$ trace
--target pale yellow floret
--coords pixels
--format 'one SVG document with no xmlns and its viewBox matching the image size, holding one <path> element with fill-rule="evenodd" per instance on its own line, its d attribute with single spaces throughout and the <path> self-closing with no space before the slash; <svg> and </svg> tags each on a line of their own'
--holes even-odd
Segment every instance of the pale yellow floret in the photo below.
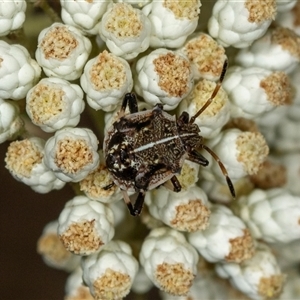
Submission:
<svg viewBox="0 0 300 300">
<path fill-rule="evenodd" d="M 202 201 L 198 199 L 192 199 L 187 203 L 176 206 L 176 213 L 174 217 L 171 221 L 172 226 L 178 230 L 186 231 L 189 232 L 193 232 L 199 230 L 203 230 L 207 228 L 209 224 L 209 218 L 211 213 L 208 207 L 204 205 Z"/>
<path fill-rule="evenodd" d="M 75 254 L 81 254 L 94 252 L 98 250 L 104 244 L 95 227 L 95 220 L 87 221 L 88 220 L 80 222 L 73 223 L 69 226 L 67 230 L 60 235 L 60 239 L 67 250 Z"/>
<path fill-rule="evenodd" d="M 126 3 L 118 3 L 113 6 L 111 11 L 109 13 L 109 17 L 105 25 L 106 30 L 114 35 L 119 38 L 130 38 L 139 36 L 143 30 L 143 24 L 140 19 L 140 15 L 138 14 L 138 10 L 133 8 L 132 6 Z"/>
<path fill-rule="evenodd" d="M 40 47 L 43 52 L 46 59 L 51 59 L 62 60 L 66 59 L 71 56 L 72 52 L 78 45 L 78 41 L 70 31 L 64 26 L 56 26 L 58 27 L 51 28 L 41 41 Z"/>
<path fill-rule="evenodd" d="M 282 72 L 273 72 L 272 74 L 263 79 L 260 83 L 260 87 L 264 89 L 269 101 L 274 105 L 278 106 L 280 105 L 284 105 L 291 104 L 292 102 L 292 90 L 289 78 L 286 73 Z"/>
<path fill-rule="evenodd" d="M 195 112 L 199 111 L 211 96 L 213 91 L 216 86 L 216 83 L 205 79 L 202 79 L 196 84 L 187 99 L 190 104 L 192 101 L 195 105 Z M 219 113 L 225 105 L 229 102 L 227 94 L 222 87 L 221 87 L 217 94 L 209 106 L 205 109 L 201 115 L 201 117 L 205 116 L 209 117 L 213 117 Z"/>
<path fill-rule="evenodd" d="M 63 263 L 69 259 L 71 255 L 71 254 L 64 246 L 59 238 L 60 237 L 56 234 L 52 233 L 48 233 L 40 237 L 37 244 L 37 252 L 49 260 L 57 264 Z"/>
<path fill-rule="evenodd" d="M 100 164 L 97 169 L 88 175 L 81 181 L 80 182 L 80 190 L 84 192 L 86 195 L 92 199 L 98 199 L 102 197 L 109 197 L 115 193 L 118 188 L 116 185 L 115 185 L 108 189 L 104 189 L 106 187 L 112 183 L 110 172 L 108 171 L 107 167 L 102 164 Z"/>
<path fill-rule="evenodd" d="M 126 80 L 125 66 L 120 62 L 116 56 L 110 53 L 105 50 L 98 55 L 97 59 L 92 66 L 89 73 L 90 78 L 90 82 L 92 83 L 94 89 L 98 91 L 106 90 L 111 89 L 118 89 L 123 86 Z"/>
<path fill-rule="evenodd" d="M 41 84 L 37 84 L 34 88 L 30 94 L 30 96 L 27 100 L 27 107 L 32 115 L 31 118 L 34 123 L 38 125 L 43 124 L 56 116 L 61 113 L 64 109 L 65 104 L 63 100 L 65 93 L 62 89 L 58 88 L 53 85 Z"/>
<path fill-rule="evenodd" d="M 167 52 L 169 53 L 158 55 L 160 56 L 153 61 L 155 71 L 159 77 L 158 86 L 163 90 L 169 95 L 175 97 L 181 97 L 188 92 L 191 75 L 191 69 L 189 61 L 171 52 Z"/>
<path fill-rule="evenodd" d="M 250 179 L 253 184 L 258 188 L 263 189 L 267 189 L 279 187 L 284 186 L 287 182 L 287 170 L 285 166 L 280 164 L 274 163 L 270 160 L 266 160 L 262 165 L 258 173 L 254 175 L 250 176 Z"/>
<path fill-rule="evenodd" d="M 277 275 L 275 275 L 268 277 L 262 277 L 260 280 L 258 287 L 258 293 L 265 299 L 273 299 L 280 295 L 282 291 L 284 285 L 285 279 L 285 275 L 281 274 Z"/>
<path fill-rule="evenodd" d="M 281 46 L 283 50 L 287 51 L 293 56 L 299 60 L 300 60 L 300 37 L 293 30 L 283 27 L 279 27 L 278 25 L 272 32 L 272 37 L 271 35 L 272 42 L 273 44 L 277 44 Z"/>
<path fill-rule="evenodd" d="M 155 272 L 155 278 L 157 282 L 162 290 L 173 295 L 180 296 L 186 295 L 189 291 L 189 290 L 192 285 L 195 276 L 189 269 L 185 268 L 182 263 L 176 263 L 172 264 L 168 263 L 163 263 L 158 265 Z"/>
<path fill-rule="evenodd" d="M 81 285 L 83 286 L 78 287 L 76 291 L 77 292 L 73 294 L 75 295 L 70 295 L 65 297 L 64 300 L 93 300 L 95 299 L 91 294 L 88 287 Z"/>
<path fill-rule="evenodd" d="M 93 154 L 91 149 L 86 140 L 82 139 L 75 139 L 66 137 L 58 142 L 56 149 L 55 158 L 55 162 L 58 167 L 66 173 L 73 174 L 79 172 L 86 166 L 92 163 L 93 159 Z"/>
<path fill-rule="evenodd" d="M 245 171 L 250 175 L 256 174 L 265 160 L 269 152 L 268 146 L 263 136 L 258 132 L 242 132 L 238 137 L 236 141 L 237 155 L 237 159 L 243 166 Z"/>
<path fill-rule="evenodd" d="M 200 10 L 200 4 L 199 0 L 164 0 L 163 5 L 163 6 L 172 11 L 176 18 L 180 19 L 182 18 L 191 20 L 195 19 L 199 16 Z"/>
<path fill-rule="evenodd" d="M 131 277 L 127 274 L 116 271 L 108 268 L 105 273 L 95 280 L 93 284 L 94 290 L 94 295 L 96 300 L 114 300 L 123 299 L 130 291 L 132 283 Z"/>
<path fill-rule="evenodd" d="M 37 146 L 29 140 L 25 139 L 26 140 L 12 142 L 8 147 L 5 160 L 6 164 L 6 168 L 10 170 L 13 174 L 17 176 L 21 176 L 29 178 L 31 175 L 32 170 L 36 165 L 41 163 L 43 156 L 43 154 Z"/>
<path fill-rule="evenodd" d="M 243 235 L 230 240 L 231 247 L 230 252 L 225 258 L 228 262 L 240 263 L 245 260 L 252 258 L 255 252 L 255 248 L 254 241 L 248 229 L 244 229 L 243 231 Z"/>
<path fill-rule="evenodd" d="M 208 74 L 217 78 L 221 73 L 226 56 L 224 47 L 220 45 L 213 39 L 208 35 L 204 34 L 200 34 L 198 37 L 191 40 L 185 45 L 184 50 L 190 61 L 197 66 L 197 69 L 200 74 Z"/>
<path fill-rule="evenodd" d="M 276 16 L 276 0 L 268 0 L 260 1 L 246 0 L 245 3 L 245 8 L 248 10 L 249 14 L 248 21 L 251 23 L 261 23 L 270 20 L 274 20 Z"/>
<path fill-rule="evenodd" d="M 180 172 L 180 174 L 176 175 L 179 181 L 181 186 L 181 190 L 186 190 L 191 186 L 196 183 L 196 182 L 198 179 L 198 169 L 195 168 L 192 163 L 185 161 Z"/>
</svg>

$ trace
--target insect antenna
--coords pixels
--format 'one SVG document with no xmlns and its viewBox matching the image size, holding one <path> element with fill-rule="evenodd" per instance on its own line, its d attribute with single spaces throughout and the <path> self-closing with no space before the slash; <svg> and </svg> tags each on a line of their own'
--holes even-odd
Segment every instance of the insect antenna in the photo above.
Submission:
<svg viewBox="0 0 300 300">
<path fill-rule="evenodd" d="M 214 159 L 218 164 L 225 178 L 231 194 L 234 199 L 236 196 L 235 190 L 232 182 L 224 165 L 221 161 L 220 159 L 215 152 L 213 152 L 210 148 L 203 144 L 200 146 L 209 153 Z"/>
<path fill-rule="evenodd" d="M 215 88 L 212 93 L 210 97 L 197 113 L 193 116 L 191 118 L 189 122 L 190 123 L 194 123 L 195 119 L 204 111 L 206 110 L 206 109 L 211 103 L 217 94 L 220 88 L 226 73 L 228 65 L 228 60 L 226 59 L 223 65 L 223 66 L 220 77 L 217 83 Z"/>
</svg>

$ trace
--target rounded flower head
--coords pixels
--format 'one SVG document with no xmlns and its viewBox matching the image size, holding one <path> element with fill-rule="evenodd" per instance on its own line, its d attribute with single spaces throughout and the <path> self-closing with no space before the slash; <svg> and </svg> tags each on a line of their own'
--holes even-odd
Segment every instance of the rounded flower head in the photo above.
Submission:
<svg viewBox="0 0 300 300">
<path fill-rule="evenodd" d="M 19 115 L 19 111 L 18 106 L 17 106 L 10 102 L 0 99 L 0 144 L 8 140 L 13 138 L 23 129 L 24 123 L 20 116 Z"/>
<path fill-rule="evenodd" d="M 58 225 L 58 221 L 56 220 L 49 223 L 44 227 L 43 232 L 39 239 L 37 243 L 37 251 L 42 257 L 45 263 L 51 267 L 67 271 L 69 272 L 75 270 L 79 265 L 81 260 L 80 256 L 75 255 L 68 251 L 61 242 L 57 233 Z"/>
<path fill-rule="evenodd" d="M 131 247 L 123 241 L 111 241 L 106 245 L 102 249 L 98 254 L 91 255 L 82 260 L 83 274 L 83 280 L 89 287 L 92 294 L 96 300 L 109 299 L 122 299 L 129 293 L 135 277 L 138 271 L 138 262 L 132 255 Z"/>
<path fill-rule="evenodd" d="M 215 81 L 219 79 L 224 63 L 227 58 L 224 47 L 220 45 L 209 35 L 202 32 L 198 32 L 190 36 L 187 41 L 184 45 L 179 51 L 185 54 L 191 62 L 191 64 L 194 74 L 196 80 L 203 78 L 209 80 Z"/>
<path fill-rule="evenodd" d="M 264 35 L 270 24 L 275 19 L 276 11 L 276 0 L 258 1 L 253 2 L 252 0 L 233 1 L 229 0 L 217 0 L 214 6 L 213 12 L 208 24 L 208 30 L 210 35 L 214 38 L 222 45 L 226 47 L 231 46 L 238 48 L 244 48 L 252 44 L 257 39 Z"/>
<path fill-rule="evenodd" d="M 35 55 L 38 62 L 47 76 L 60 77 L 67 80 L 74 80 L 80 77 L 83 68 L 91 51 L 91 43 L 89 39 L 83 36 L 80 30 L 72 26 L 59 23 L 55 23 L 41 31 L 38 38 L 38 46 Z"/>
<path fill-rule="evenodd" d="M 104 0 L 82 1 L 78 1 L 60 0 L 61 6 L 62 8 L 61 13 L 61 17 L 64 23 L 76 27 L 80 29 L 84 32 L 88 34 L 96 35 L 99 29 L 100 21 L 110 2 L 110 0 L 102 1 Z"/>
<path fill-rule="evenodd" d="M 67 250 L 78 255 L 88 255 L 99 252 L 103 246 L 109 242 L 114 237 L 114 216 L 112 210 L 105 205 L 99 202 L 91 200 L 84 196 L 77 196 L 67 202 L 64 208 L 61 212 L 58 221 L 58 233 L 61 240 Z"/>
<path fill-rule="evenodd" d="M 265 113 L 275 109 L 276 107 L 284 105 L 291 104 L 292 98 L 292 87 L 289 79 L 286 73 L 277 71 L 275 72 L 257 67 L 250 67 L 246 68 L 240 67 L 230 67 L 222 85 L 224 89 L 227 93 L 230 101 L 231 115 L 233 118 L 242 117 L 251 119 L 259 117 Z"/>
<path fill-rule="evenodd" d="M 152 27 L 151 32 L 150 46 L 154 48 L 162 47 L 177 48 L 182 46 L 186 39 L 197 27 L 201 4 L 200 0 L 191 0 L 187 1 L 173 0 L 165 0 L 161 1 L 153 1 L 143 8 L 143 11 L 148 17 L 151 22 Z"/>
<path fill-rule="evenodd" d="M 1 0 L 0 3 L 0 17 L 1 21 L 0 32 L 0 36 L 4 36 L 8 34 L 12 31 L 21 28 L 25 20 L 25 13 L 27 5 L 25 0 L 11 0 L 9 1 L 5 0 Z"/>
<path fill-rule="evenodd" d="M 187 96 L 193 87 L 194 79 L 193 74 L 189 60 L 182 54 L 169 50 L 161 48 L 154 51 L 138 60 L 136 67 L 137 75 L 135 89 L 138 94 L 143 97 L 145 101 L 153 105 L 160 103 L 164 104 L 164 110 L 170 110 L 175 108 L 183 98 Z"/>
<path fill-rule="evenodd" d="M 59 180 L 49 168 L 43 163 L 43 159 L 45 154 L 44 145 L 45 145 L 45 141 L 39 138 L 34 137 L 27 139 L 19 141 L 15 141 L 10 144 L 7 150 L 5 161 L 6 163 L 6 167 L 15 179 L 24 183 L 29 186 L 35 191 L 41 193 L 46 193 L 54 189 L 61 189 L 66 183 L 60 180 Z"/>
<path fill-rule="evenodd" d="M 76 126 L 79 122 L 80 118 L 80 114 L 83 110 L 85 105 L 83 99 L 83 93 L 81 89 L 78 85 L 72 84 L 65 80 L 52 77 L 54 78 L 44 78 L 34 87 L 28 92 L 26 99 L 26 110 L 33 123 L 39 126 L 46 132 L 52 132 L 67 126 Z"/>
<path fill-rule="evenodd" d="M 133 84 L 132 76 L 130 67 L 127 61 L 105 50 L 96 57 L 88 61 L 84 68 L 84 72 L 80 78 L 81 85 L 86 94 L 88 104 L 93 108 L 97 110 L 101 109 L 105 111 L 113 111 L 121 101 L 126 92 L 130 92 L 132 88 Z"/>
<path fill-rule="evenodd" d="M 51 169 L 58 178 L 66 182 L 77 182 L 83 179 L 99 165 L 99 155 L 97 152 L 98 142 L 97 138 L 90 129 L 80 128 L 71 128 L 67 127 L 56 132 L 54 137 L 49 138 L 45 146 L 45 151 L 44 162 L 46 166 Z"/>
<path fill-rule="evenodd" d="M 39 78 L 41 73 L 41 69 L 35 60 L 31 59 L 31 58 L 27 49 L 20 45 L 10 45 L 4 41 L 0 41 L 0 98 L 5 99 L 19 100 L 25 97 L 28 91 L 32 88 Z"/>
<path fill-rule="evenodd" d="M 244 67 L 248 67 L 255 66 L 274 71 L 283 71 L 290 74 L 298 65 L 300 61 L 300 37 L 293 30 L 283 27 L 278 26 L 269 30 L 262 38 L 258 39 L 248 48 L 240 50 L 236 57 L 236 62 Z"/>
<path fill-rule="evenodd" d="M 198 260 L 198 255 L 196 251 L 185 239 L 184 235 L 175 230 L 164 227 L 153 229 L 144 241 L 139 256 L 141 265 L 143 266 L 147 275 L 153 282 L 156 286 L 165 291 L 174 295 L 181 296 L 187 294 L 192 284 L 197 271 L 196 267 Z"/>
<path fill-rule="evenodd" d="M 128 60 L 136 57 L 140 53 L 145 51 L 149 46 L 151 24 L 147 17 L 143 14 L 141 10 L 134 8 L 129 3 L 118 3 L 110 6 L 102 18 L 100 26 L 100 35 L 102 39 L 106 44 L 109 50 L 114 54 Z"/>
</svg>

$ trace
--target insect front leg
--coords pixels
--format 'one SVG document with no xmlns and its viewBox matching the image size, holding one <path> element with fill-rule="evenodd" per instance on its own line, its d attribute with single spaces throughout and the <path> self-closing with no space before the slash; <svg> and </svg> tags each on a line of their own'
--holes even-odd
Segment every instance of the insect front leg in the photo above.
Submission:
<svg viewBox="0 0 300 300">
<path fill-rule="evenodd" d="M 134 93 L 126 93 L 124 97 L 121 108 L 121 112 L 124 114 L 127 106 L 128 105 L 130 113 L 134 113 L 138 112 L 138 106 L 136 96 Z"/>
<path fill-rule="evenodd" d="M 182 187 L 181 186 L 181 185 L 177 177 L 175 175 L 169 180 L 171 180 L 173 187 L 173 191 L 176 192 L 180 192 Z"/>
<path fill-rule="evenodd" d="M 140 191 L 134 204 L 133 206 L 128 195 L 128 194 L 126 191 L 122 190 L 123 197 L 126 204 L 132 216 L 138 216 L 141 212 L 143 207 L 144 201 L 145 193 L 144 191 Z"/>
</svg>

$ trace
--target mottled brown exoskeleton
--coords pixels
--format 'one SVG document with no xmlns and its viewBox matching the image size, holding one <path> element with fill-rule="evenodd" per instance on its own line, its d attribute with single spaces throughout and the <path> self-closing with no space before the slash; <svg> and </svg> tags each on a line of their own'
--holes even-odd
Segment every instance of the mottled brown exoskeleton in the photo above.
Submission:
<svg viewBox="0 0 300 300">
<path fill-rule="evenodd" d="M 139 215 L 142 209 L 144 200 L 145 192 L 153 189 L 163 184 L 170 179 L 176 192 L 181 191 L 181 186 L 176 176 L 181 170 L 185 159 L 195 162 L 203 166 L 208 166 L 208 160 L 199 153 L 199 150 L 203 149 L 209 152 L 218 163 L 227 181 L 232 196 L 235 197 L 235 193 L 233 185 L 224 166 L 215 153 L 203 143 L 203 138 L 200 134 L 200 129 L 194 122 L 197 117 L 207 108 L 215 97 L 219 90 L 227 69 L 227 61 L 225 61 L 220 78 L 211 96 L 200 110 L 195 115 L 190 118 L 188 112 L 183 112 L 178 119 L 164 111 L 162 104 L 157 104 L 153 109 L 138 112 L 137 100 L 133 93 L 129 93 L 125 95 L 122 105 L 119 118 L 107 133 L 104 143 L 104 149 L 106 164 L 113 177 L 113 183 L 105 188 L 109 189 L 114 184 L 119 186 L 130 212 L 134 216 Z M 134 204 L 131 203 L 128 192 L 139 192 Z M 126 106 L 128 105 L 130 113 L 125 115 Z"/>
</svg>

